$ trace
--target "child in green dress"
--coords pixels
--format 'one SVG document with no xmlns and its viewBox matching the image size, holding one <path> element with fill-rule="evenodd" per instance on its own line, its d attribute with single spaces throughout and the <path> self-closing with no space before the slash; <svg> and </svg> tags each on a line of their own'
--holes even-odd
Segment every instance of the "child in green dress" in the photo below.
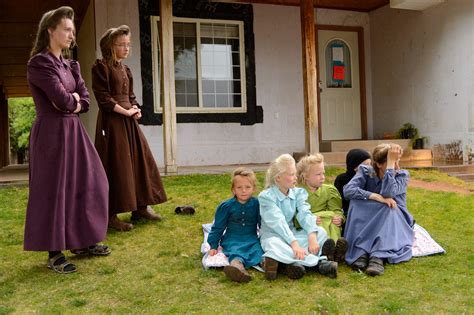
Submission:
<svg viewBox="0 0 474 315">
<path fill-rule="evenodd" d="M 322 154 L 317 153 L 302 158 L 297 165 L 297 170 L 298 184 L 307 190 L 308 194 L 308 198 L 307 202 L 311 205 L 311 210 L 316 217 L 316 224 L 324 228 L 328 235 L 329 240 L 325 244 L 325 249 L 323 246 L 323 254 L 327 255 L 329 260 L 334 260 L 340 262 L 344 262 L 344 255 L 347 248 L 347 243 L 345 239 L 341 237 L 341 227 L 345 220 L 342 208 L 342 199 L 336 187 L 329 184 L 324 184 L 325 179 L 324 158 Z"/>
</svg>

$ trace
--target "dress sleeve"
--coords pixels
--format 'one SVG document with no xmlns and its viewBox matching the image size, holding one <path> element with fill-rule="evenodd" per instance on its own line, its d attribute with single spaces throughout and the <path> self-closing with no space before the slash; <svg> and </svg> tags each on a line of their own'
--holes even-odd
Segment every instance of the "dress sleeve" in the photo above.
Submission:
<svg viewBox="0 0 474 315">
<path fill-rule="evenodd" d="M 316 221 L 315 217 L 311 211 L 311 205 L 307 202 L 308 196 L 306 189 L 302 188 L 296 188 L 295 191 L 296 204 L 297 212 L 296 217 L 298 222 L 305 231 L 309 234 L 313 232 L 317 232 L 318 230 L 316 225 Z"/>
<path fill-rule="evenodd" d="M 54 107 L 59 111 L 73 113 L 77 106 L 76 100 L 72 94 L 67 91 L 60 79 L 59 70 L 52 60 L 47 56 L 39 54 L 35 56 L 28 62 L 27 69 L 28 82 L 42 90 L 48 99 L 52 102 Z"/>
<path fill-rule="evenodd" d="M 340 194 L 338 190 L 335 186 L 331 185 L 327 185 L 328 193 L 328 197 L 327 210 L 332 211 L 336 213 L 344 218 L 344 215 L 342 209 L 342 199 Z"/>
<path fill-rule="evenodd" d="M 227 203 L 223 202 L 218 206 L 216 210 L 214 222 L 213 224 L 207 240 L 212 250 L 213 249 L 217 249 L 219 245 L 221 239 L 224 232 L 227 227 L 230 211 L 229 207 Z"/>
<path fill-rule="evenodd" d="M 76 83 L 76 87 L 75 91 L 80 97 L 81 113 L 85 113 L 89 110 L 90 98 L 89 93 L 85 85 L 85 83 L 81 75 L 79 62 L 72 60 L 74 61 L 70 61 L 71 71 Z"/>
<path fill-rule="evenodd" d="M 99 108 L 107 112 L 113 112 L 115 105 L 119 103 L 112 97 L 110 87 L 110 81 L 109 68 L 105 63 L 101 61 L 97 61 L 92 68 L 92 89 L 98 104 Z"/>
<path fill-rule="evenodd" d="M 258 198 L 260 205 L 260 213 L 262 222 L 278 235 L 289 244 L 296 239 L 293 233 L 289 227 L 281 208 L 277 205 L 276 198 L 267 190 L 260 193 Z"/>
<path fill-rule="evenodd" d="M 406 193 L 407 186 L 409 178 L 409 173 L 405 170 L 396 171 L 393 169 L 387 169 L 382 180 L 382 184 L 380 194 L 386 198 L 392 198 L 398 195 Z"/>
<path fill-rule="evenodd" d="M 355 176 L 345 185 L 343 189 L 344 195 L 347 200 L 357 199 L 364 200 L 368 199 L 372 192 L 363 189 L 366 187 L 366 183 L 368 175 L 368 169 L 363 165 L 361 165 L 358 170 Z"/>
<path fill-rule="evenodd" d="M 124 66 L 126 67 L 126 72 L 129 79 L 129 98 L 131 105 L 135 105 L 139 107 L 141 107 L 140 106 L 136 100 L 136 97 L 133 90 L 133 77 L 131 71 L 128 66 Z"/>
</svg>

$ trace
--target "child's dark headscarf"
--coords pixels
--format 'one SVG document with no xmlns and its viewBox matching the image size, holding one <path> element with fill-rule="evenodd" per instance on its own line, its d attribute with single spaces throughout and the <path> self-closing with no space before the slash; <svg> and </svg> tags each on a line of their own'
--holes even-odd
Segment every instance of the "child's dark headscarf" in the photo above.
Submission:
<svg viewBox="0 0 474 315">
<path fill-rule="evenodd" d="M 371 158 L 370 154 L 366 151 L 362 149 L 352 149 L 347 153 L 346 158 L 346 172 L 337 176 L 335 180 L 334 185 L 338 190 L 341 195 L 342 199 L 344 213 L 347 217 L 347 213 L 349 205 L 349 201 L 344 199 L 343 191 L 343 187 L 354 177 L 356 173 L 354 169 L 360 165 L 364 161 Z"/>
</svg>

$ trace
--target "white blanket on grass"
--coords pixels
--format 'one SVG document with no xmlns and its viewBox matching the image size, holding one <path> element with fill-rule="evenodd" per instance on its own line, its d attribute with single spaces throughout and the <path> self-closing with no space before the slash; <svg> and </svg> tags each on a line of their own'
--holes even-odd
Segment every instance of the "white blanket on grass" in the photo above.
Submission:
<svg viewBox="0 0 474 315">
<path fill-rule="evenodd" d="M 445 250 L 432 238 L 426 230 L 416 223 L 414 229 L 414 241 L 412 249 L 413 257 L 418 257 L 436 254 L 444 254 Z M 221 247 L 218 248 L 218 253 L 212 257 L 208 253 L 210 246 L 207 242 L 208 235 L 212 227 L 212 223 L 207 224 L 202 224 L 204 239 L 201 245 L 201 253 L 203 254 L 202 263 L 204 269 L 222 267 L 229 265 L 228 258 L 224 254 Z"/>
</svg>

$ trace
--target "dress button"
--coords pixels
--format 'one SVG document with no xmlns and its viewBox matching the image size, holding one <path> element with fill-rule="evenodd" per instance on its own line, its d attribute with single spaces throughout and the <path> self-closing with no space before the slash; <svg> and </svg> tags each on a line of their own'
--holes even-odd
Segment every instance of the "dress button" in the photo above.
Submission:
<svg viewBox="0 0 474 315">
<path fill-rule="evenodd" d="M 245 223 L 243 223 L 242 226 L 245 226 Z"/>
</svg>

